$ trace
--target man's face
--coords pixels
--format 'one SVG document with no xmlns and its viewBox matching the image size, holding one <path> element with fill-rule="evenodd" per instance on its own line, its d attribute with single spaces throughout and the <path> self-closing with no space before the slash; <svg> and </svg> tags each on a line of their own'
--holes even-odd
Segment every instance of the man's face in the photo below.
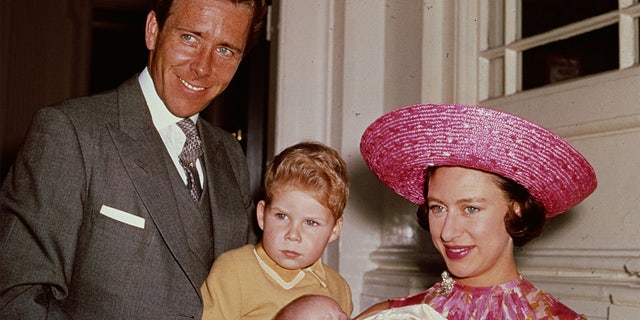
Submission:
<svg viewBox="0 0 640 320">
<path fill-rule="evenodd" d="M 150 51 L 148 66 L 156 91 L 171 113 L 179 117 L 189 117 L 201 111 L 226 88 L 236 71 L 243 56 L 251 25 L 253 9 L 246 5 L 236 5 L 228 1 L 210 0 L 175 0 L 162 30 L 160 30 L 154 11 L 150 12 L 147 18 L 145 39 L 147 47 Z"/>
</svg>

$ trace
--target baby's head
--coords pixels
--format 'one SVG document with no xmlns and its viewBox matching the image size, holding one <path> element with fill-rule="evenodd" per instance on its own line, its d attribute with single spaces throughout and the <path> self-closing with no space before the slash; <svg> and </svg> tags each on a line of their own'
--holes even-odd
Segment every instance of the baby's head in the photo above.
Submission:
<svg viewBox="0 0 640 320">
<path fill-rule="evenodd" d="M 264 231 L 262 244 L 269 257 L 281 266 L 288 269 L 298 269 L 307 267 L 316 262 L 322 254 L 327 243 L 336 240 L 340 233 L 343 221 L 342 216 L 349 193 L 349 181 L 345 162 L 335 150 L 318 142 L 302 142 L 287 148 L 273 158 L 267 168 L 264 181 L 265 198 L 257 204 L 257 217 L 260 228 Z"/>
<path fill-rule="evenodd" d="M 274 320 L 297 320 L 301 319 L 310 320 L 348 320 L 348 317 L 335 300 L 329 297 L 321 295 L 304 295 L 294 300 L 281 309 L 275 316 Z"/>
</svg>

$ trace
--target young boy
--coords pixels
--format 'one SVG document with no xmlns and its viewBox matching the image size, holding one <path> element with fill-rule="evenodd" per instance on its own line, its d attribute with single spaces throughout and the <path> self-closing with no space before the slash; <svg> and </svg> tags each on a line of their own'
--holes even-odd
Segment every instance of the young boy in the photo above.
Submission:
<svg viewBox="0 0 640 320">
<path fill-rule="evenodd" d="M 352 312 L 351 290 L 345 280 L 335 271 L 323 263 L 320 258 L 327 244 L 339 238 L 343 222 L 342 216 L 349 192 L 349 183 L 345 162 L 335 150 L 317 142 L 303 142 L 285 149 L 273 159 L 267 168 L 264 179 L 265 199 L 258 202 L 256 210 L 258 223 L 263 232 L 262 241 L 257 245 L 248 245 L 225 253 L 215 261 L 201 289 L 204 304 L 203 319 L 272 319 L 281 308 L 300 296 L 311 294 L 323 295 L 333 298 L 348 315 Z"/>
</svg>

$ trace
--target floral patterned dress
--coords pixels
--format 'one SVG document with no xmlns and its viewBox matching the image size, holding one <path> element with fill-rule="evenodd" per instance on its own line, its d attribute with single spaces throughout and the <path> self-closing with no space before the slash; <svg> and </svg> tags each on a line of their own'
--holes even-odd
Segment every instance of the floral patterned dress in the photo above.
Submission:
<svg viewBox="0 0 640 320">
<path fill-rule="evenodd" d="M 410 297 L 389 300 L 389 308 L 395 308 L 417 304 L 428 304 L 449 320 L 464 319 L 521 319 L 525 320 L 544 319 L 554 319 L 565 320 L 586 319 L 585 317 L 575 312 L 550 295 L 542 291 L 530 282 L 520 277 L 499 285 L 487 287 L 469 287 L 455 282 L 443 272 L 443 281 L 436 284 L 424 292 Z"/>
</svg>

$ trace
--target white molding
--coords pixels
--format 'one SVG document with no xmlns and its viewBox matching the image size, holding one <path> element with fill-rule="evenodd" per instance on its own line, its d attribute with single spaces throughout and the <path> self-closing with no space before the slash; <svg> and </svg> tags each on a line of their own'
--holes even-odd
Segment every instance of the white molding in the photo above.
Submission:
<svg viewBox="0 0 640 320">
<path fill-rule="evenodd" d="M 330 128 L 332 93 L 331 87 L 333 54 L 333 45 L 329 42 L 333 40 L 329 29 L 333 18 L 333 1 L 319 0 L 280 0 L 279 5 L 277 73 L 276 78 L 277 85 L 276 92 L 274 152 L 278 152 L 284 148 L 305 139 L 310 139 L 326 142 L 329 136 Z"/>
<path fill-rule="evenodd" d="M 422 23 L 422 46 L 421 50 L 422 64 L 422 68 L 420 77 L 421 85 L 421 102 L 452 102 L 454 98 L 453 95 L 453 88 L 455 59 L 454 56 L 456 42 L 454 11 L 454 1 L 425 0 L 424 5 Z"/>
<path fill-rule="evenodd" d="M 480 43 L 478 39 L 481 28 L 479 20 L 481 12 L 480 13 L 479 2 L 463 0 L 457 0 L 455 10 L 455 48 L 452 53 L 455 58 L 454 73 L 456 77 L 453 90 L 455 101 L 441 101 L 444 102 L 452 102 L 464 104 L 476 104 L 478 100 L 479 62 L 478 55 Z"/>
<path fill-rule="evenodd" d="M 635 281 L 637 286 L 640 286 L 640 248 L 636 250 L 598 249 L 589 250 L 536 248 L 532 249 L 519 249 L 515 257 L 519 268 L 523 270 L 528 270 L 528 274 L 544 277 L 552 277 L 578 280 L 590 283 L 612 283 L 618 281 Z"/>
<path fill-rule="evenodd" d="M 514 103 L 525 100 L 564 93 L 583 88 L 599 87 L 604 84 L 625 79 L 629 79 L 635 83 L 640 83 L 640 65 L 623 70 L 616 70 L 588 76 L 574 80 L 570 80 L 530 90 L 525 91 L 509 96 L 500 97 L 489 99 L 482 102 L 486 105 L 502 105 Z"/>
<path fill-rule="evenodd" d="M 582 123 L 556 127 L 550 129 L 557 134 L 568 140 L 574 141 L 580 139 L 584 139 L 615 135 L 626 134 L 632 132 L 636 132 L 640 131 L 640 114 L 632 114 L 628 115 L 611 118 L 601 119 Z"/>
</svg>

